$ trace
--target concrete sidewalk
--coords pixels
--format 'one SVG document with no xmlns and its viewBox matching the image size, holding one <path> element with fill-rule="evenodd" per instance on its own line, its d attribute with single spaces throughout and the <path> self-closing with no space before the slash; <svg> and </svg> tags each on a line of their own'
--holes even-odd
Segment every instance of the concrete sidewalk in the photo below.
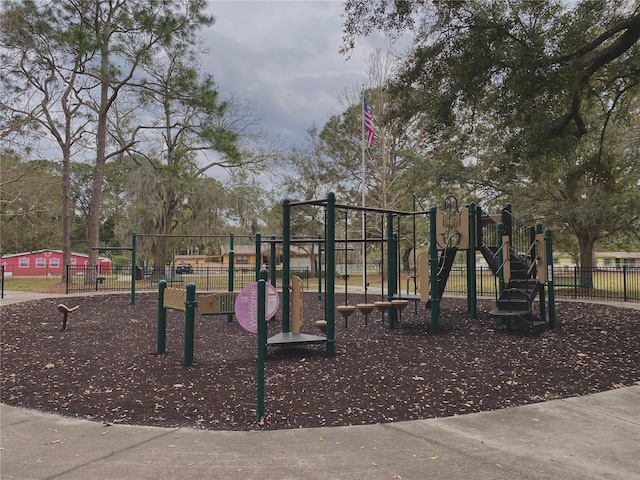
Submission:
<svg viewBox="0 0 640 480">
<path fill-rule="evenodd" d="M 111 291 L 89 292 L 67 294 L 61 293 L 57 293 L 51 294 L 35 292 L 13 291 L 9 291 L 5 290 L 3 298 L 0 299 L 0 306 L 1 306 L 49 298 L 57 298 L 63 301 L 70 298 L 103 295 L 114 295 L 112 294 L 130 295 L 130 292 L 115 292 Z"/>
<path fill-rule="evenodd" d="M 206 479 L 355 479 L 380 480 L 445 479 L 450 480 L 577 479 L 640 479 L 640 385 L 591 395 L 463 416 L 379 425 L 253 432 L 226 432 L 117 425 L 106 426 L 100 423 L 71 419 L 0 405 L 1 425 L 1 453 L 0 476 L 3 480 L 12 479 Z"/>
</svg>

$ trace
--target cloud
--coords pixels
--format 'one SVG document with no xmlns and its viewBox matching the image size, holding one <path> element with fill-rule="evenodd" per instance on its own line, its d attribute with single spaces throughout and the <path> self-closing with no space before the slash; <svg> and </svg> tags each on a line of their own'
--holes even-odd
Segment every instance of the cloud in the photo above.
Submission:
<svg viewBox="0 0 640 480">
<path fill-rule="evenodd" d="M 259 104 L 259 113 L 265 130 L 290 139 L 295 143 L 302 143 L 307 128 L 314 122 L 322 124 L 332 115 L 341 112 L 340 96 L 346 89 L 355 88 L 366 81 L 367 71 L 366 60 L 377 45 L 387 42 L 380 37 L 366 40 L 349 58 L 338 53 L 342 40 L 342 21 L 343 3 L 336 1 L 212 1 L 208 9 L 216 18 L 216 23 L 203 34 L 205 47 L 210 51 L 204 60 L 207 71 L 213 74 L 221 89 L 243 96 L 255 98 Z"/>
</svg>

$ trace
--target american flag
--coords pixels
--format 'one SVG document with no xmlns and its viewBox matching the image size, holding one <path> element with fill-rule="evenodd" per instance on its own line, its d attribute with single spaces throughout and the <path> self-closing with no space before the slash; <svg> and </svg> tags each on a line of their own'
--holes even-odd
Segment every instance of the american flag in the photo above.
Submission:
<svg viewBox="0 0 640 480">
<path fill-rule="evenodd" d="M 373 127 L 372 118 L 370 110 L 369 105 L 365 97 L 363 95 L 363 104 L 364 126 L 368 147 L 372 147 L 374 143 L 375 135 Z"/>
</svg>

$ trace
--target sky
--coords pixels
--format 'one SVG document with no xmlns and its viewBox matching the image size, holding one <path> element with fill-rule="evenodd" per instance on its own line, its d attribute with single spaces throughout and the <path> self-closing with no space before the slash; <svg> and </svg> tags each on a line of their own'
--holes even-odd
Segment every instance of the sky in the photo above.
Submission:
<svg viewBox="0 0 640 480">
<path fill-rule="evenodd" d="M 385 51 L 392 46 L 381 36 L 358 40 L 356 50 L 349 56 L 338 53 L 342 40 L 343 1 L 299 0 L 242 0 L 228 1 L 210 0 L 209 11 L 216 19 L 215 25 L 203 32 L 204 46 L 210 51 L 204 58 L 205 69 L 213 75 L 222 90 L 254 99 L 258 102 L 258 115 L 265 130 L 294 144 L 300 144 L 304 141 L 306 130 L 315 122 L 322 126 L 329 117 L 342 111 L 340 97 L 347 90 L 356 89 L 367 81 L 367 68 L 366 61 L 378 47 Z"/>
</svg>

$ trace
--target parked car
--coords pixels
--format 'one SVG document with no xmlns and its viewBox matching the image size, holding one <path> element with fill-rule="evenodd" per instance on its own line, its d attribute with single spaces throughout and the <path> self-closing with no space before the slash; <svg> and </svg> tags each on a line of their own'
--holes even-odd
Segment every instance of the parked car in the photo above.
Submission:
<svg viewBox="0 0 640 480">
<path fill-rule="evenodd" d="M 175 270 L 176 274 L 191 274 L 193 270 L 191 264 L 185 263 L 181 263 L 177 265 Z"/>
</svg>

